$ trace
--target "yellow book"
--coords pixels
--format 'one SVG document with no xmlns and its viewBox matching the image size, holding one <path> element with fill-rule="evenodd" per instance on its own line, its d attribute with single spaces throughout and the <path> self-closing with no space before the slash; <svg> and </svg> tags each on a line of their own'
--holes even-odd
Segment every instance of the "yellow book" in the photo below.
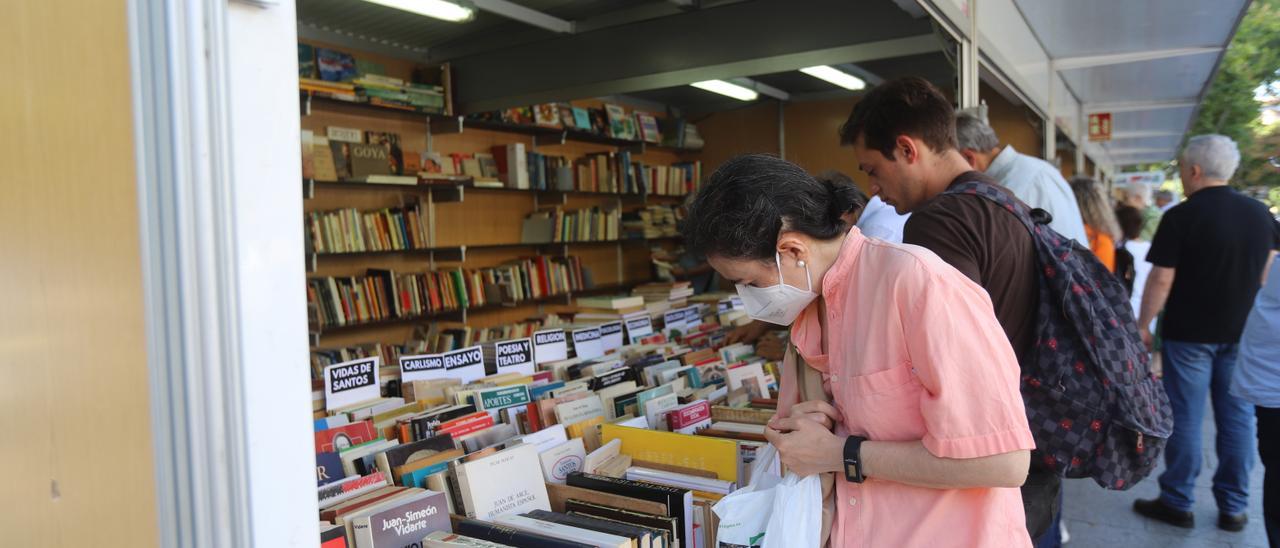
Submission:
<svg viewBox="0 0 1280 548">
<path fill-rule="evenodd" d="M 604 416 L 597 416 L 592 418 L 583 420 L 566 426 L 566 433 L 569 438 L 582 438 L 585 447 L 588 452 L 593 451 L 602 445 L 599 427 L 604 423 Z"/>
<path fill-rule="evenodd" d="M 684 434 L 604 424 L 601 429 L 601 443 L 607 443 L 617 438 L 622 441 L 621 453 L 629 455 L 636 460 L 703 470 L 715 473 L 718 479 L 737 483 L 738 455 L 737 444 L 734 440 Z"/>
<path fill-rule="evenodd" d="M 408 414 L 421 413 L 426 407 L 426 403 L 421 401 L 412 403 L 383 412 L 373 416 L 373 422 L 375 426 L 389 422 L 393 422 L 398 417 Z"/>
</svg>

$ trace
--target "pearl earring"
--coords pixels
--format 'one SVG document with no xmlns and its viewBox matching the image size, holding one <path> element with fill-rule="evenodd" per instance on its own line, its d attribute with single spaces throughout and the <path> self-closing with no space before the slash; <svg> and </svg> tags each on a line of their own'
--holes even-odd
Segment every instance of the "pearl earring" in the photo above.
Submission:
<svg viewBox="0 0 1280 548">
<path fill-rule="evenodd" d="M 806 265 L 805 261 L 803 260 L 799 260 L 797 263 L 798 267 L 805 267 Z"/>
</svg>

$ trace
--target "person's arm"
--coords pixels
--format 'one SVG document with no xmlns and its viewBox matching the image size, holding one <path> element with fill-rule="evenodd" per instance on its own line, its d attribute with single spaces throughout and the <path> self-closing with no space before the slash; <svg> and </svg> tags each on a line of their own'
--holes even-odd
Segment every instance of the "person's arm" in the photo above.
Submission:
<svg viewBox="0 0 1280 548">
<path fill-rule="evenodd" d="M 1144 289 L 1138 323 L 1138 329 L 1149 350 L 1153 347 L 1154 337 L 1149 328 L 1150 324 L 1165 306 L 1175 275 L 1175 269 L 1167 267 L 1154 266 L 1148 276 Z"/>
<path fill-rule="evenodd" d="M 935 457 L 920 440 L 902 442 L 869 440 L 862 443 L 860 453 L 865 477 L 934 489 L 964 489 L 971 488 L 1018 487 L 1024 483 L 1029 468 L 1030 454 L 1026 448 L 984 457 L 964 458 Z M 800 476 L 826 472 L 843 472 L 843 453 L 846 437 L 832 434 L 822 422 L 812 416 L 813 410 L 823 406 L 835 413 L 828 403 L 811 401 L 792 407 L 792 417 L 775 419 L 766 428 L 766 438 L 778 448 L 783 464 Z"/>
</svg>

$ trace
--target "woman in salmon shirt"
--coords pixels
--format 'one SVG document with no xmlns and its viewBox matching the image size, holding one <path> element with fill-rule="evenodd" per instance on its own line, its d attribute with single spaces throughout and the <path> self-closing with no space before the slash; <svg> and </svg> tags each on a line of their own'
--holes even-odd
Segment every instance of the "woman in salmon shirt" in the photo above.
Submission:
<svg viewBox="0 0 1280 548">
<path fill-rule="evenodd" d="M 1100 186 L 1094 179 L 1087 177 L 1076 177 L 1071 180 L 1070 185 L 1077 200 L 1084 223 L 1091 250 L 1094 254 L 1111 272 L 1115 272 L 1116 243 L 1121 234 L 1114 210 L 1104 194 Z"/>
<path fill-rule="evenodd" d="M 682 228 L 687 246 L 702 252 L 721 275 L 735 283 L 751 317 L 792 328 L 792 341 L 808 366 L 820 371 L 832 403 L 816 401 L 799 402 L 795 383 L 784 380 L 778 413 L 766 429 L 766 436 L 777 448 L 784 465 L 801 475 L 836 471 L 835 512 L 830 537 L 832 546 L 927 547 L 1029 546 L 1019 487 L 1025 478 L 1033 444 L 1018 387 L 1019 365 L 983 289 L 926 249 L 866 238 L 841 218 L 852 205 L 849 190 L 819 182 L 795 165 L 765 154 L 735 157 L 716 171 L 695 198 Z M 784 379 L 794 379 L 794 363 L 784 363 Z"/>
</svg>

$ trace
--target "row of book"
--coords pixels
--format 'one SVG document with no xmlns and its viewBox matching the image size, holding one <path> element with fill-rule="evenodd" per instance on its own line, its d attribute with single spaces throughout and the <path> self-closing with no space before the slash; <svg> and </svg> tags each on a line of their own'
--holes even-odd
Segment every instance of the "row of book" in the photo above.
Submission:
<svg viewBox="0 0 1280 548">
<path fill-rule="evenodd" d="M 523 106 L 469 115 L 470 119 L 521 126 L 535 126 L 576 132 L 623 140 L 639 141 L 693 150 L 702 149 L 703 142 L 695 126 L 682 118 L 660 118 L 651 113 L 640 111 L 629 112 L 622 105 L 606 104 L 601 107 L 586 107 L 565 103 L 545 103 L 533 106 Z"/>
<path fill-rule="evenodd" d="M 320 328 L 401 318 L 408 318 L 495 304 L 534 300 L 589 288 L 589 274 L 576 256 L 554 257 L 539 256 L 520 259 L 489 268 L 475 269 L 459 269 L 404 274 L 382 269 L 369 269 L 364 276 L 312 278 L 308 282 L 308 300 L 315 314 L 311 322 Z"/>
<path fill-rule="evenodd" d="M 317 253 L 341 253 L 421 249 L 429 247 L 430 243 L 429 229 L 430 223 L 424 208 L 421 204 L 413 204 L 400 208 L 386 208 L 370 211 L 361 211 L 355 208 L 347 208 L 331 211 L 313 211 L 308 214 L 308 228 L 312 243 L 312 250 Z"/>
<path fill-rule="evenodd" d="M 621 219 L 621 228 L 625 238 L 652 239 L 675 237 L 679 235 L 676 211 L 674 207 L 659 205 L 650 205 L 641 209 L 624 213 Z"/>
<path fill-rule="evenodd" d="M 751 480 L 747 477 L 775 404 L 778 364 L 758 358 L 749 345 L 724 345 L 728 330 L 717 321 L 734 300 L 724 295 L 718 302 L 704 301 L 675 317 L 682 325 L 648 326 L 619 322 L 540 329 L 532 337 L 493 342 L 438 354 L 399 356 L 398 384 L 382 384 L 379 356 L 329 365 L 325 371 L 316 418 L 317 491 L 322 541 L 359 548 L 398 546 L 717 547 L 715 502 Z"/>
<path fill-rule="evenodd" d="M 618 208 L 605 209 L 596 207 L 585 209 L 568 211 L 558 208 L 548 211 L 537 211 L 528 215 L 523 222 L 521 243 L 559 243 L 607 241 L 615 241 L 619 239 L 622 214 Z"/>
<path fill-rule="evenodd" d="M 445 110 L 445 89 L 441 86 L 409 81 L 384 75 L 385 68 L 378 64 L 359 60 L 349 53 L 329 48 L 315 48 L 308 44 L 298 43 L 299 77 L 301 90 L 319 96 L 351 102 L 361 102 L 394 109 L 436 114 L 443 114 Z"/>
</svg>

